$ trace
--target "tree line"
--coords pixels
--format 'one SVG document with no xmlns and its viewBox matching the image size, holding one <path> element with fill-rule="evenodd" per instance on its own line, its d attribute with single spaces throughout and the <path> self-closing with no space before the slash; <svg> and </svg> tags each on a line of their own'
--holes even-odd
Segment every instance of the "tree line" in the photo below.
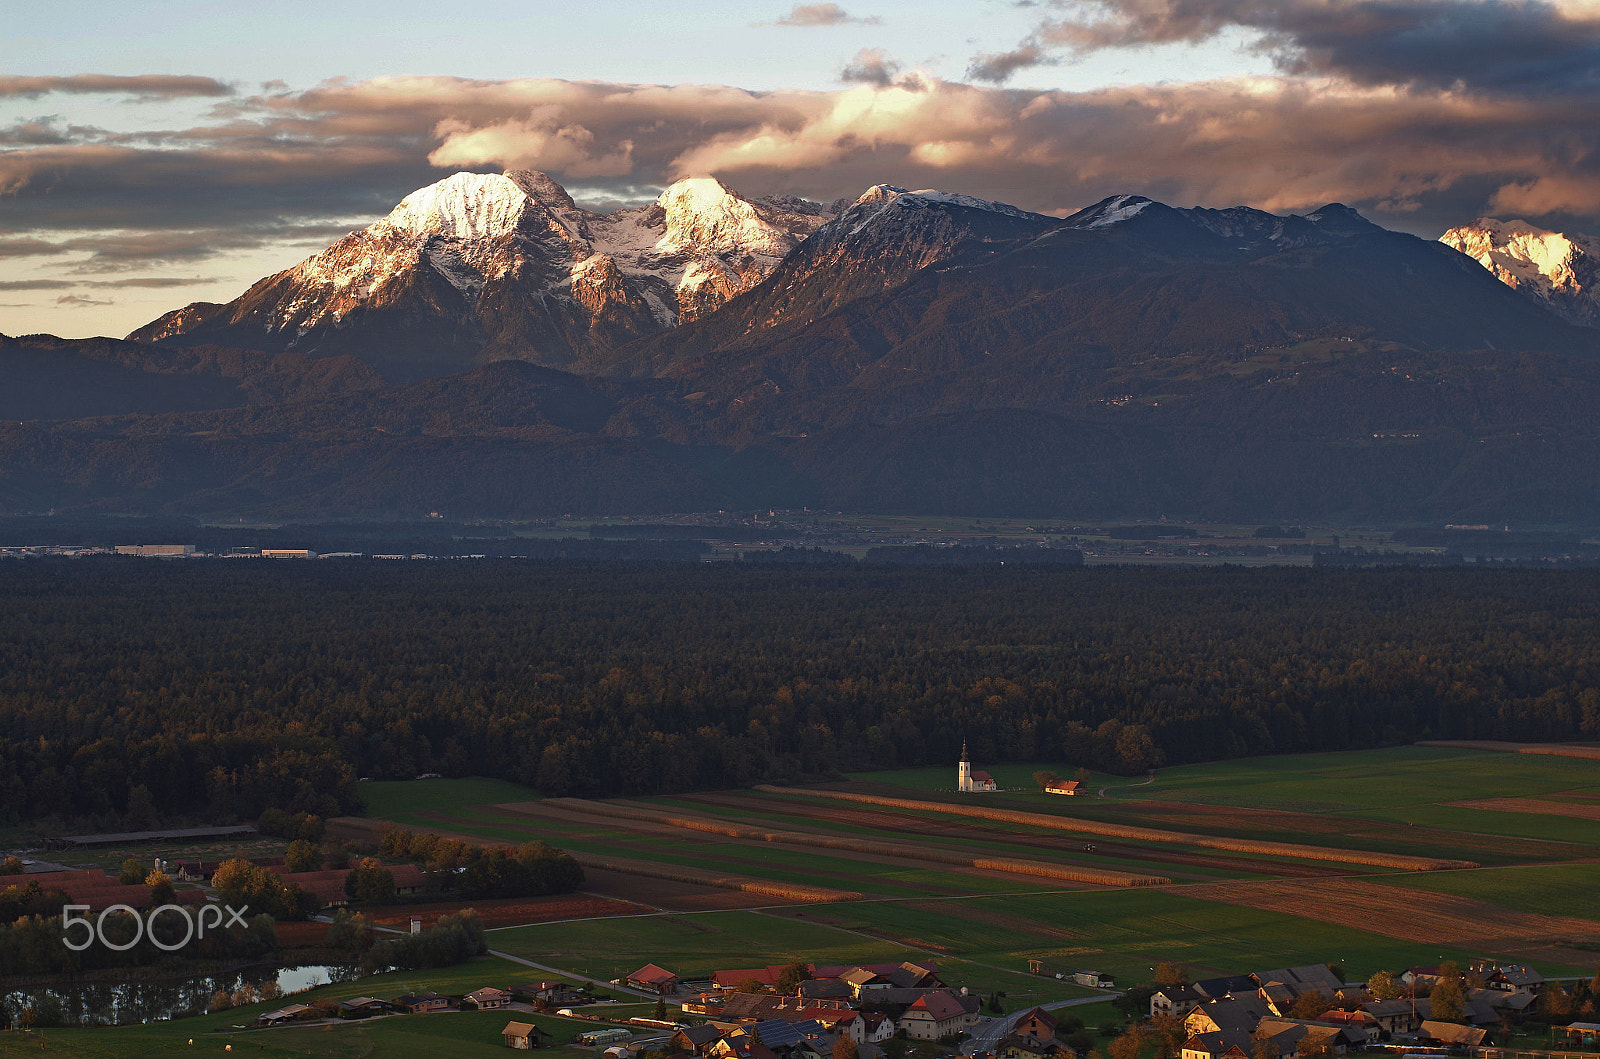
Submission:
<svg viewBox="0 0 1600 1059">
<path fill-rule="evenodd" d="M 556 795 L 647 794 L 800 780 L 853 770 L 953 763 L 965 736 L 976 761 L 1039 762 L 1133 774 L 1152 766 L 1269 753 L 1373 747 L 1427 738 L 1600 739 L 1599 571 L 1385 570 L 710 565 L 479 560 L 472 563 L 139 563 L 68 560 L 0 564 L 0 824 L 101 829 L 257 818 L 266 809 L 326 817 L 360 810 L 359 778 L 409 778 L 424 772 L 501 777 Z"/>
</svg>

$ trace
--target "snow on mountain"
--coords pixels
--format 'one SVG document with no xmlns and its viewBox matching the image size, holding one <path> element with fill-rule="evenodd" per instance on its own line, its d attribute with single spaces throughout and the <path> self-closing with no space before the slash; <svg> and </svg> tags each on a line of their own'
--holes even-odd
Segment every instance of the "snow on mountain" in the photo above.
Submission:
<svg viewBox="0 0 1600 1059">
<path fill-rule="evenodd" d="M 374 357 L 373 343 L 428 345 L 427 357 L 440 360 L 439 346 L 472 351 L 469 363 L 507 356 L 563 366 L 611 346 L 703 315 L 765 278 L 790 250 L 830 217 L 819 205 L 793 199 L 747 200 L 714 178 L 692 178 L 668 186 L 653 204 L 602 214 L 579 207 L 560 185 L 541 172 L 511 171 L 501 174 L 458 173 L 408 195 L 386 217 L 278 275 L 265 278 L 228 306 L 190 306 L 157 320 L 131 336 L 148 341 L 220 341 L 329 355 L 346 351 Z M 397 364 L 396 377 L 415 373 L 415 368 Z"/>
<path fill-rule="evenodd" d="M 1570 321 L 1589 326 L 1600 326 L 1600 240 L 1584 235 L 1560 233 L 1539 228 L 1520 220 L 1501 221 L 1493 218 L 1481 218 L 1469 224 L 1450 229 L 1438 240 L 1475 259 L 1505 284 L 1539 300 Z"/>
</svg>

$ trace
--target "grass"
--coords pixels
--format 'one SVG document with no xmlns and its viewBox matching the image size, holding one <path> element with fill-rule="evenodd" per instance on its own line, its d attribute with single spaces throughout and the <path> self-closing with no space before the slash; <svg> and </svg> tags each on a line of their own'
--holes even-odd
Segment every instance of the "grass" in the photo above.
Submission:
<svg viewBox="0 0 1600 1059">
<path fill-rule="evenodd" d="M 374 781 L 360 784 L 359 791 L 367 805 L 367 816 L 415 826 L 424 825 L 428 822 L 420 814 L 430 811 L 450 811 L 469 806 L 535 800 L 541 796 L 536 791 L 507 781 L 474 777 L 459 779 L 438 779 L 418 781 Z"/>
<path fill-rule="evenodd" d="M 826 964 L 890 962 L 922 958 L 928 954 L 893 942 L 862 936 L 824 925 L 804 912 L 794 918 L 744 910 L 722 912 L 636 917 L 626 919 L 544 924 L 498 930 L 489 934 L 494 949 L 608 980 L 621 977 L 652 961 L 684 977 L 695 977 L 721 969 L 803 961 Z"/>
<path fill-rule="evenodd" d="M 1600 788 L 1600 761 L 1443 748 L 1407 746 L 1365 751 L 1273 756 L 1162 769 L 1153 784 L 1119 793 L 1119 797 L 1187 800 L 1214 804 L 1314 812 L 1370 812 L 1493 796 L 1532 796 L 1570 790 Z"/>
<path fill-rule="evenodd" d="M 868 903 L 833 907 L 840 923 L 870 923 L 909 938 L 944 947 L 968 959 L 1024 969 L 1029 958 L 1041 958 L 1062 967 L 1108 971 L 1122 983 L 1148 981 L 1155 964 L 1167 960 L 1188 964 L 1198 974 L 1219 974 L 1316 963 L 1342 962 L 1354 980 L 1380 969 L 1398 969 L 1416 962 L 1419 945 L 1339 925 L 1272 912 L 1209 902 L 1155 889 L 1127 891 L 974 898 L 966 901 L 921 901 L 914 908 L 901 903 Z M 1015 918 L 1016 927 L 994 926 L 980 918 L 986 912 Z M 1022 926 L 1030 922 L 1079 936 L 1055 937 Z M 1447 950 L 1446 958 L 1465 960 L 1480 953 Z M 1550 966 L 1542 970 L 1572 973 L 1573 969 Z"/>
<path fill-rule="evenodd" d="M 1457 831 L 1600 846 L 1600 821 L 1528 813 L 1478 809 L 1454 806 L 1422 804 L 1353 814 L 1365 818 Z M 1573 850 L 1573 856 L 1593 855 L 1592 851 Z"/>
<path fill-rule="evenodd" d="M 1460 872 L 1441 872 L 1387 877 L 1376 882 L 1408 889 L 1447 894 L 1483 901 L 1528 913 L 1570 916 L 1600 921 L 1600 864 L 1533 865 Z"/>
</svg>

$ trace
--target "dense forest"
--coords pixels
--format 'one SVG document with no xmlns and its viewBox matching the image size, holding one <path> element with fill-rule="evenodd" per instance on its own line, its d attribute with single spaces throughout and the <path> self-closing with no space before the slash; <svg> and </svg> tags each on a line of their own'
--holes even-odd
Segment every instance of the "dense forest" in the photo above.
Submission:
<svg viewBox="0 0 1600 1059">
<path fill-rule="evenodd" d="M 497 559 L 426 563 L 76 559 L 0 563 L 0 823 L 36 826 L 137 826 L 197 819 L 253 819 L 267 807 L 332 815 L 360 809 L 359 778 L 484 774 L 533 785 L 549 795 L 619 795 L 797 780 L 851 770 L 953 762 L 965 737 L 977 762 L 1040 761 L 1134 773 L 1153 765 L 1265 753 L 1378 746 L 1421 738 L 1600 739 L 1600 571 L 1081 568 L 1001 565 L 943 567 L 605 563 Z"/>
</svg>

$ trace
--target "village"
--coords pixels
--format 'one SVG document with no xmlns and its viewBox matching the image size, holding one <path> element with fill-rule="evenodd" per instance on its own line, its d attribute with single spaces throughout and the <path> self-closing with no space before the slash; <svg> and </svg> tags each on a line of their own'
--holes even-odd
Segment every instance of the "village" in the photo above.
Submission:
<svg viewBox="0 0 1600 1059">
<path fill-rule="evenodd" d="M 945 982 L 935 961 L 829 966 L 795 963 L 714 971 L 708 978 L 686 979 L 652 962 L 611 983 L 614 989 L 656 1001 L 651 1016 L 608 1019 L 587 1006 L 597 1002 L 593 987 L 546 980 L 506 989 L 488 985 L 458 996 L 410 994 L 387 1000 L 364 996 L 336 1004 L 293 1004 L 257 1017 L 258 1027 L 392 1015 L 492 1010 L 550 1014 L 602 1023 L 563 1042 L 531 1021 L 509 1020 L 500 1034 L 505 1047 L 523 1050 L 568 1043 L 593 1049 L 607 1059 L 902 1059 L 909 1054 L 977 1059 L 1086 1059 L 1099 1054 L 1097 1034 L 1070 1012 L 1074 1005 L 1114 995 L 1130 1024 L 1100 1027 L 1098 1036 L 1111 1035 L 1111 1059 L 1320 1059 L 1360 1052 L 1384 1052 L 1414 1056 L 1469 1055 L 1499 1059 L 1508 1053 L 1492 1045 L 1538 1007 L 1547 988 L 1565 997 L 1565 986 L 1526 966 L 1480 959 L 1463 970 L 1450 965 L 1381 972 L 1366 983 L 1345 983 L 1334 966 L 1310 965 L 1188 981 L 1176 964 L 1161 964 L 1156 977 L 1177 980 L 1118 991 L 1110 977 L 1091 971 L 1065 971 L 1036 959 L 1031 971 L 1106 991 L 1100 997 L 1054 1002 L 1002 1015 L 999 996 L 982 997 Z M 1593 1048 L 1600 1037 L 1600 1024 L 1577 1021 L 1550 1029 L 1551 1048 Z"/>
</svg>

